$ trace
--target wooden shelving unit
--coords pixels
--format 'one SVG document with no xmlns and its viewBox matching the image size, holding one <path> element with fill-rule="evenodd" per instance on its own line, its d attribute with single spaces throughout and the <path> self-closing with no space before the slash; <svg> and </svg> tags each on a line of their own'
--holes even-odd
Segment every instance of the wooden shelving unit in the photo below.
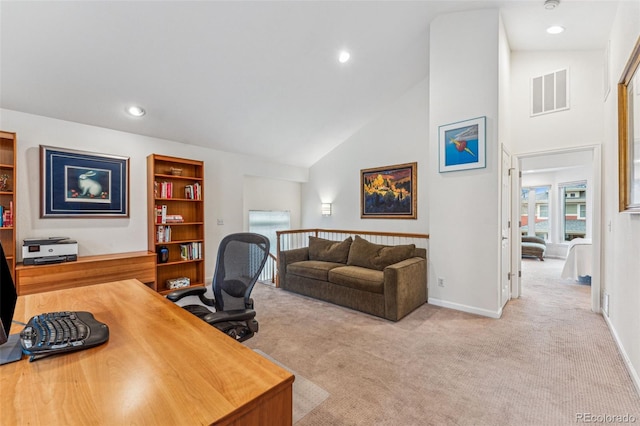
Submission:
<svg viewBox="0 0 640 426">
<path fill-rule="evenodd" d="M 9 221 L 0 220 L 0 238 L 9 266 L 12 276 L 15 283 L 16 249 L 16 192 L 17 188 L 16 181 L 16 133 L 0 131 L 0 206 L 2 206 L 2 215 L 9 211 L 13 214 Z"/>
<path fill-rule="evenodd" d="M 168 251 L 168 260 L 163 264 L 157 256 L 156 263 L 157 278 L 155 290 L 163 294 L 173 291 L 167 286 L 167 280 L 186 277 L 190 280 L 190 286 L 205 286 L 204 260 L 204 162 L 200 161 L 152 154 L 147 157 L 148 204 L 148 249 L 156 253 L 164 246 Z M 162 206 L 166 206 L 164 215 L 165 223 L 158 219 L 159 212 L 162 212 Z M 181 217 L 183 222 L 175 222 L 168 219 L 177 216 Z M 169 227 L 170 233 L 165 231 Z"/>
</svg>

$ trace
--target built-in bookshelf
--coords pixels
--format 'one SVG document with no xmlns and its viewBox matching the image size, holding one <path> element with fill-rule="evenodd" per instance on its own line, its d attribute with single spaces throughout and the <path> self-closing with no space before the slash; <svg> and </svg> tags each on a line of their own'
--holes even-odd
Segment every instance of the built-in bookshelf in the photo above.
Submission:
<svg viewBox="0 0 640 426">
<path fill-rule="evenodd" d="M 15 221 L 16 203 L 16 193 L 17 189 L 16 182 L 16 133 L 0 131 L 0 239 L 13 278 L 15 283 L 16 249 L 16 225 Z"/>
<path fill-rule="evenodd" d="M 164 294 L 172 291 L 171 285 L 183 285 L 188 282 L 190 286 L 205 286 L 204 267 L 204 165 L 202 161 L 186 159 L 155 154 L 147 156 L 148 182 L 148 248 L 157 254 L 156 263 L 157 277 L 155 290 Z"/>
</svg>

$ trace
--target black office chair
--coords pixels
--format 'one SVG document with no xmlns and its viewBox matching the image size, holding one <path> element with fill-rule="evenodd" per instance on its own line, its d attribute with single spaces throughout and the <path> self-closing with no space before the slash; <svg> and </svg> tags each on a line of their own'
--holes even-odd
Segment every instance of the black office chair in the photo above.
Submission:
<svg viewBox="0 0 640 426">
<path fill-rule="evenodd" d="M 255 319 L 256 313 L 253 309 L 253 301 L 250 297 L 251 292 L 264 266 L 269 255 L 269 240 L 263 235 L 252 233 L 238 233 L 225 236 L 219 246 L 215 271 L 212 284 L 214 299 L 205 296 L 206 287 L 191 287 L 174 291 L 166 296 L 169 300 L 175 302 L 187 296 L 196 295 L 204 305 L 187 305 L 183 308 L 224 332 L 239 341 L 247 340 L 258 331 L 258 323 Z M 207 306 L 215 307 L 215 311 L 210 310 Z"/>
</svg>

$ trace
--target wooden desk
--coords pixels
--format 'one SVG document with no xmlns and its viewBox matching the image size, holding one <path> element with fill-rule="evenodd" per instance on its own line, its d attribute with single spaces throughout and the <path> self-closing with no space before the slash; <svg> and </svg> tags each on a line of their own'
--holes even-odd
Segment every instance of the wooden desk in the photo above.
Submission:
<svg viewBox="0 0 640 426">
<path fill-rule="evenodd" d="M 88 310 L 110 327 L 110 340 L 98 347 L 28 362 L 25 356 L 21 361 L 0 366 L 0 382 L 2 389 L 0 408 L 2 424 L 111 425 L 135 424 L 170 425 L 292 425 L 292 374 L 276 365 L 170 302 L 136 280 L 126 280 L 74 289 L 53 291 L 19 297 L 14 320 L 25 322 L 32 316 L 43 312 L 61 310 Z M 19 332 L 23 327 L 14 325 L 12 332 Z"/>
<path fill-rule="evenodd" d="M 71 288 L 119 280 L 135 278 L 156 290 L 156 254 L 148 251 L 135 252 L 119 253 L 102 255 L 82 256 L 76 261 L 42 265 L 26 265 L 19 263 L 16 267 L 16 288 L 18 295 L 24 295 L 48 291 Z"/>
</svg>

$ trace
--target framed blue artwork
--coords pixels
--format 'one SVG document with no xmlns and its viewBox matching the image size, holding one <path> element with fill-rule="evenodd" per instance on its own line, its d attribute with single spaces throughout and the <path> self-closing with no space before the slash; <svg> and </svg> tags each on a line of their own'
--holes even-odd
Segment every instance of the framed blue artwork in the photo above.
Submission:
<svg viewBox="0 0 640 426">
<path fill-rule="evenodd" d="M 439 126 L 439 172 L 445 172 L 484 168 L 486 167 L 486 116 Z"/>
<path fill-rule="evenodd" d="M 124 157 L 51 147 L 40 145 L 41 173 L 41 218 L 57 217 L 129 217 L 129 157 Z"/>
</svg>

